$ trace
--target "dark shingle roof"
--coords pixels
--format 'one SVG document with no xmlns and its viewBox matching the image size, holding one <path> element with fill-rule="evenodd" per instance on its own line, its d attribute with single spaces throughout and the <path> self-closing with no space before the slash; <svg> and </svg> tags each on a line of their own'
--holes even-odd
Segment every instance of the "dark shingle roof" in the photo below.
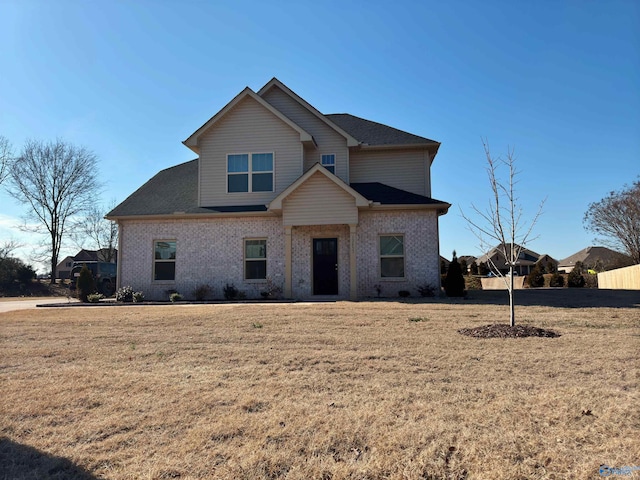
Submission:
<svg viewBox="0 0 640 480">
<path fill-rule="evenodd" d="M 402 190 L 377 182 L 369 183 L 354 183 L 350 184 L 351 188 L 369 200 L 385 205 L 437 205 L 435 204 L 449 205 L 448 203 Z"/>
<path fill-rule="evenodd" d="M 197 200 L 198 158 L 191 161 L 163 170 L 158 173 L 110 212 L 106 216 L 111 217 L 145 215 L 165 215 L 177 213 L 193 214 L 204 213 L 233 213 L 267 211 L 266 205 L 207 207 L 197 207 Z"/>
<path fill-rule="evenodd" d="M 324 116 L 361 143 L 369 145 L 389 145 L 436 144 L 440 144 L 433 140 L 419 136 L 378 123 L 348 114 L 328 114 Z"/>
</svg>

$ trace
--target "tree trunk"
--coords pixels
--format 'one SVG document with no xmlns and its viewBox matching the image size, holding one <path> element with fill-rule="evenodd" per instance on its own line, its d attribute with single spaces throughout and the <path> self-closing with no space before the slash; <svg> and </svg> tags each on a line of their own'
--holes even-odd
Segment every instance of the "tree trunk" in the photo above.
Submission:
<svg viewBox="0 0 640 480">
<path fill-rule="evenodd" d="M 511 263 L 510 270 L 510 285 L 509 289 L 510 309 L 510 325 L 511 327 L 515 326 L 515 319 L 514 296 L 514 267 Z"/>
</svg>

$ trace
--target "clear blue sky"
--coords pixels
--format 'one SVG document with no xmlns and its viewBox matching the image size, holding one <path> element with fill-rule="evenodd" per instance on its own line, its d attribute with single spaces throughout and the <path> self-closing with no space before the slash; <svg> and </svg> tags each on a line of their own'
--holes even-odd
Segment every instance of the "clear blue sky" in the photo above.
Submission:
<svg viewBox="0 0 640 480">
<path fill-rule="evenodd" d="M 454 205 L 440 221 L 441 254 L 479 254 L 477 242 L 460 216 L 459 207 L 468 212 L 472 201 L 483 207 L 489 198 L 481 138 L 486 137 L 496 155 L 514 146 L 521 174 L 518 191 L 527 213 L 533 214 L 540 199 L 548 198 L 530 249 L 561 259 L 593 243 L 593 236 L 583 229 L 582 218 L 588 205 L 640 176 L 640 2 L 634 0 L 578 1 L 285 1 L 70 1 L 0 0 L 0 134 L 9 138 L 18 152 L 27 138 L 47 140 L 58 138 L 92 149 L 100 158 L 100 174 L 106 184 L 104 200 L 123 200 L 159 170 L 195 158 L 181 143 L 247 85 L 255 91 L 275 76 L 324 113 L 350 113 L 442 142 L 432 170 L 432 195 Z M 25 210 L 2 192 L 0 199 L 0 241 L 12 236 L 28 244 L 35 241 L 12 229 Z"/>
</svg>

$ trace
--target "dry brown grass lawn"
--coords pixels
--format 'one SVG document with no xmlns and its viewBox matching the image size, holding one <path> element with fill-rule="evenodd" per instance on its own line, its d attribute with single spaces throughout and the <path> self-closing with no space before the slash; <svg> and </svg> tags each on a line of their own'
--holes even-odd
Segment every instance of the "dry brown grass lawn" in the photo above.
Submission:
<svg viewBox="0 0 640 480">
<path fill-rule="evenodd" d="M 640 464 L 640 417 L 639 386 L 640 308 L 518 306 L 519 321 L 560 332 L 560 338 L 478 339 L 459 335 L 456 329 L 507 320 L 507 307 L 481 301 L 435 301 L 424 303 L 374 302 L 354 303 L 65 308 L 19 311 L 0 315 L 1 354 L 0 363 L 0 472 L 0 478 L 203 479 L 207 478 L 368 479 L 472 479 L 597 478 L 600 464 L 618 467 Z"/>
</svg>

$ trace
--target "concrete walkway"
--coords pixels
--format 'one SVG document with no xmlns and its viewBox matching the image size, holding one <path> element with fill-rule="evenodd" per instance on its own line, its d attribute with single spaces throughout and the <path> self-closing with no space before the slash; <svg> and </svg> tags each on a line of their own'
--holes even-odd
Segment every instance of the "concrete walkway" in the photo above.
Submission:
<svg viewBox="0 0 640 480">
<path fill-rule="evenodd" d="M 16 310 L 30 309 L 35 308 L 39 305 L 64 303 L 68 300 L 64 297 L 52 297 L 48 298 L 43 298 L 35 299 L 25 298 L 14 300 L 4 301 L 0 301 L 0 313 L 3 313 Z M 75 303 L 79 300 L 71 298 L 70 301 Z"/>
</svg>

